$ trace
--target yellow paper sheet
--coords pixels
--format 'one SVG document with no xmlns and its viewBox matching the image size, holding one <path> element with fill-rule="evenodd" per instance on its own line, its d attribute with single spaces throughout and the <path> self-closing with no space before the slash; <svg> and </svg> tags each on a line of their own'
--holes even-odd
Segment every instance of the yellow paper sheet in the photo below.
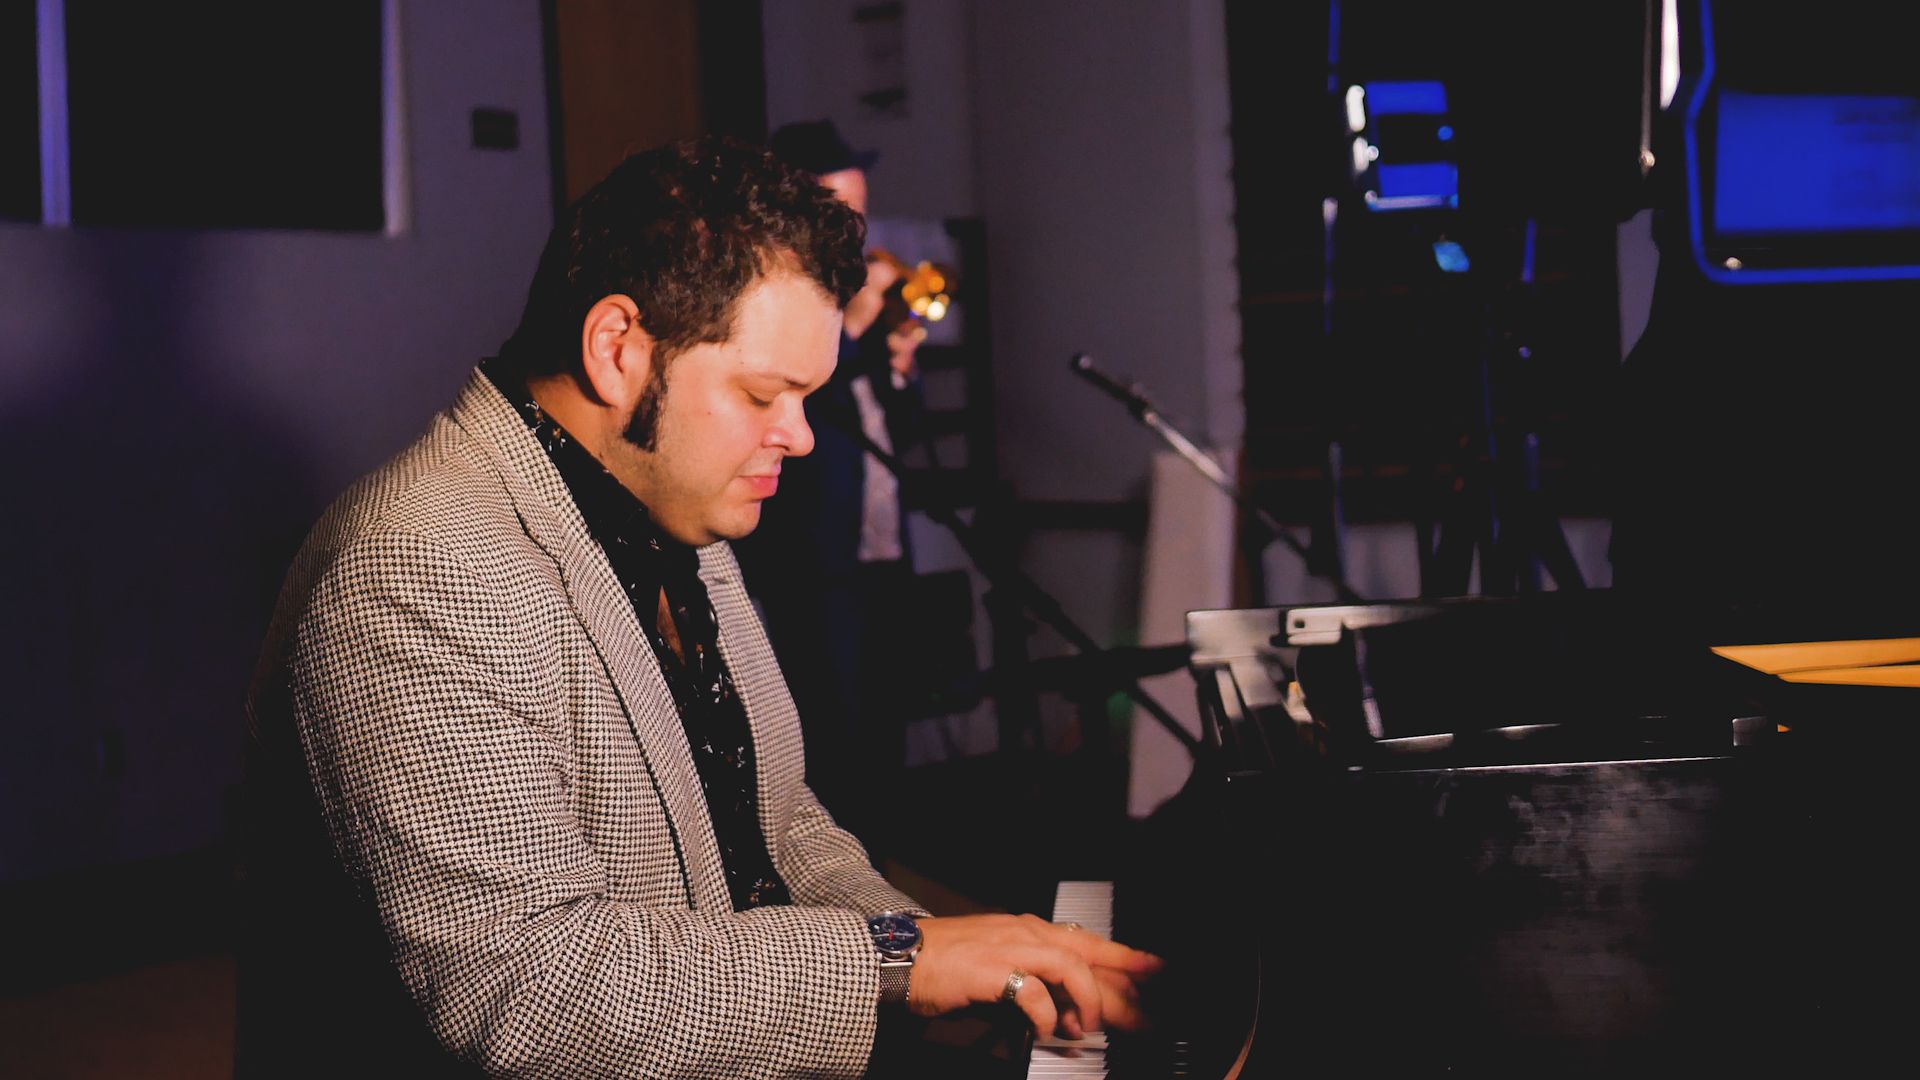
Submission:
<svg viewBox="0 0 1920 1080">
<path fill-rule="evenodd" d="M 1712 651 L 1718 655 L 1766 673 L 1784 676 L 1790 672 L 1807 672 L 1920 662 L 1920 638 L 1883 639 L 1793 643 L 1714 647 Z M 1877 685 L 1920 685 L 1894 681 Z M 1829 679 L 1795 681 L 1835 681 Z"/>
<path fill-rule="evenodd" d="M 1851 685 L 1920 687 L 1920 664 L 1898 664 L 1892 665 L 1819 669 L 1783 673 L 1778 676 L 1788 682 Z"/>
</svg>

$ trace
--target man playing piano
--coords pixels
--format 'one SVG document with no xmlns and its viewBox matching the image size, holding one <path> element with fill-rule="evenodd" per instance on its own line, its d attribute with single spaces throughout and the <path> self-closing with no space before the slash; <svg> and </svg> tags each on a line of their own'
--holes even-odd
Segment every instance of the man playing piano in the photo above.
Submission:
<svg viewBox="0 0 1920 1080">
<path fill-rule="evenodd" d="M 1158 966 L 1153 956 L 1031 916 L 932 917 L 876 874 L 858 842 L 834 824 L 804 784 L 797 715 L 727 543 L 752 531 L 787 459 L 812 448 L 801 400 L 832 375 L 843 306 L 863 282 L 863 219 L 810 179 L 746 145 L 706 138 L 632 156 L 570 209 L 544 249 L 519 328 L 412 447 L 353 487 L 320 520 L 290 570 L 250 699 L 246 887 L 237 1068 L 242 1075 L 855 1076 L 866 1070 L 881 1027 L 1010 998 L 1040 1032 L 1073 1033 L 1136 1022 L 1136 982 Z"/>
</svg>

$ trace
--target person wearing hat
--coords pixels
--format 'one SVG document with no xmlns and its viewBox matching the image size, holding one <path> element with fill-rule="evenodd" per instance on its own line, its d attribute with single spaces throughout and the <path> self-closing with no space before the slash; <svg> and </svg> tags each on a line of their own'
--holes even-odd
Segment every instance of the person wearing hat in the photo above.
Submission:
<svg viewBox="0 0 1920 1080">
<path fill-rule="evenodd" d="M 916 322 L 893 326 L 882 324 L 886 295 L 899 281 L 893 261 L 869 257 L 867 283 L 846 306 L 837 371 L 825 388 L 807 401 L 808 418 L 817 438 L 812 456 L 789 463 L 779 496 L 768 502 L 761 530 L 742 547 L 741 559 L 789 675 L 811 748 L 808 779 L 833 815 L 865 840 L 877 864 L 898 853 L 899 798 L 905 755 L 906 701 L 915 689 L 901 684 L 897 673 L 913 669 L 904 653 L 914 647 L 914 626 L 905 607 L 914 575 L 898 482 L 891 470 L 863 450 L 854 431 L 897 456 L 912 444 L 922 407 L 913 361 L 927 330 Z M 777 157 L 812 175 L 861 216 L 867 211 L 868 175 L 879 155 L 853 148 L 830 119 L 786 124 L 771 135 L 768 147 Z"/>
</svg>

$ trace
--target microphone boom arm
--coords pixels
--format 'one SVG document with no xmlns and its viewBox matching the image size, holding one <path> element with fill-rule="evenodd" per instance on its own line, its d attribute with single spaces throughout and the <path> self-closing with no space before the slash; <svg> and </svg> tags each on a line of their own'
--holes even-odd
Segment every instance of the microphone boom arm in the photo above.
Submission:
<svg viewBox="0 0 1920 1080">
<path fill-rule="evenodd" d="M 1309 567 L 1309 573 L 1332 583 L 1343 603 L 1361 603 L 1365 601 L 1341 577 L 1313 572 L 1306 547 L 1265 510 L 1240 492 L 1233 480 L 1214 458 L 1202 451 L 1163 418 L 1159 411 L 1136 386 L 1123 386 L 1094 367 L 1091 356 L 1085 352 L 1078 352 L 1070 360 L 1070 369 L 1127 407 L 1130 413 L 1161 437 L 1171 448 L 1235 502 L 1242 514 L 1258 522 L 1269 536 L 1280 541 Z"/>
</svg>

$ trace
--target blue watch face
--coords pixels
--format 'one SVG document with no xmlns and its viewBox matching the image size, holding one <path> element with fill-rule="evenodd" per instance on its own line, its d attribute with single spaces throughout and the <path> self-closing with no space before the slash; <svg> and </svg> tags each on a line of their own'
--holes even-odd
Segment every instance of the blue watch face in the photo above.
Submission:
<svg viewBox="0 0 1920 1080">
<path fill-rule="evenodd" d="M 903 954 L 917 947 L 921 941 L 921 933 L 916 923 L 911 917 L 897 914 L 883 914 L 869 919 L 868 924 L 875 947 L 883 953 L 892 954 Z"/>
</svg>

